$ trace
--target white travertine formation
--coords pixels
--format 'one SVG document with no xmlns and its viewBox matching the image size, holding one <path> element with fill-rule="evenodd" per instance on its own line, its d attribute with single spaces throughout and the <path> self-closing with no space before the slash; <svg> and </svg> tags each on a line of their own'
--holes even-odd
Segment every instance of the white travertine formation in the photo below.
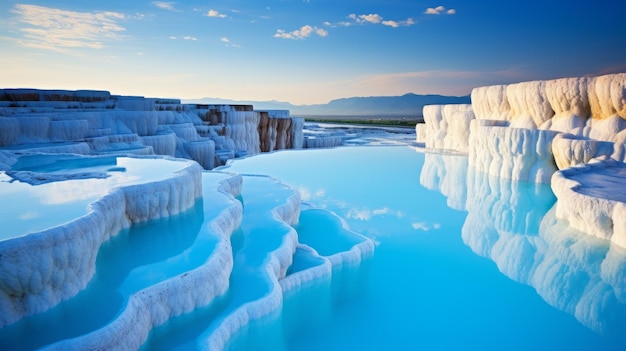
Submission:
<svg viewBox="0 0 626 351">
<path fill-rule="evenodd" d="M 155 154 L 160 155 L 170 156 L 172 157 L 176 156 L 176 134 L 173 132 L 168 132 L 164 133 L 148 136 L 141 137 L 141 143 L 152 148 Z"/>
<path fill-rule="evenodd" d="M 542 183 L 547 183 L 556 169 L 552 152 L 552 141 L 558 132 L 548 130 L 513 128 L 497 126 L 483 125 L 482 120 L 475 120 L 471 123 L 469 155 L 469 165 L 477 170 L 506 179 L 521 180 Z"/>
<path fill-rule="evenodd" d="M 106 349 L 135 350 L 140 348 L 153 328 L 166 322 L 171 318 L 192 311 L 196 308 L 208 305 L 224 294 L 229 286 L 229 279 L 233 266 L 232 248 L 230 244 L 230 235 L 242 221 L 242 206 L 234 197 L 240 194 L 242 187 L 242 176 L 236 176 L 226 176 L 218 184 L 216 189 L 207 189 L 204 201 L 219 201 L 225 204 L 223 210 L 205 226 L 203 235 L 215 236 L 218 242 L 214 250 L 201 266 L 142 290 L 132 295 L 121 314 L 103 328 L 74 339 L 67 339 L 45 347 L 46 350 L 89 349 Z"/>
<path fill-rule="evenodd" d="M 610 158 L 615 152 L 614 148 L 615 144 L 610 142 L 583 138 L 570 134 L 562 133 L 555 136 L 552 142 L 552 152 L 558 169 L 565 169 L 574 166 L 588 163 L 592 159 L 601 157 Z"/>
<path fill-rule="evenodd" d="M 255 274 L 266 282 L 268 292 L 260 298 L 250 301 L 238 306 L 223 319 L 219 323 L 215 329 L 207 331 L 200 338 L 202 342 L 200 348 L 206 350 L 222 350 L 233 335 L 253 321 L 275 312 L 282 306 L 282 289 L 279 281 L 286 276 L 287 270 L 292 263 L 297 244 L 297 234 L 292 225 L 297 224 L 300 213 L 300 197 L 297 191 L 290 189 L 290 195 L 273 203 L 269 213 L 257 213 L 252 216 L 256 221 L 260 221 L 265 228 L 273 228 L 272 236 L 266 236 L 276 241 L 280 238 L 279 246 L 271 246 L 269 250 L 257 253 L 263 255 L 265 264 L 261 267 L 247 268 L 255 270 Z M 268 181 L 266 191 L 271 191 L 272 186 L 271 182 L 274 182 L 274 186 L 285 187 L 271 178 L 262 177 Z"/>
<path fill-rule="evenodd" d="M 178 99 L 145 98 L 138 96 L 118 96 L 102 91 L 76 91 L 21 89 L 0 89 L 0 148 L 19 149 L 21 153 L 40 151 L 43 143 L 47 152 L 61 152 L 52 144 L 86 142 L 94 148 L 90 150 L 78 150 L 84 154 L 154 154 L 190 158 L 207 168 L 222 164 L 229 158 L 280 149 L 301 148 L 304 142 L 302 130 L 304 122 L 303 118 L 292 118 L 286 110 L 259 112 L 249 105 L 182 105 Z M 112 138 L 119 134 L 127 135 L 133 134 L 139 137 L 131 143 L 114 143 Z M 263 130 L 259 124 L 263 113 L 270 116 L 274 122 Z M 73 152 L 64 147 L 63 152 Z"/>
<path fill-rule="evenodd" d="M 506 93 L 507 99 L 510 109 L 509 115 L 512 127 L 534 129 L 541 125 L 547 120 L 553 117 L 554 112 L 550 106 L 549 101 L 540 93 L 545 90 L 546 81 L 535 81 L 533 82 L 523 82 L 506 86 Z"/>
<path fill-rule="evenodd" d="M 612 241 L 626 248 L 626 198 L 622 185 L 626 178 L 626 72 L 596 77 L 567 78 L 474 88 L 471 95 L 475 119 L 471 122 L 467 149 L 470 168 L 499 178 L 552 184 L 553 190 L 559 199 L 555 216 L 568 221 L 571 226 L 592 235 Z M 423 141 L 428 148 L 463 150 L 463 146 L 451 148 L 445 140 L 452 134 L 456 142 L 466 139 L 452 128 L 444 113 L 446 107 L 427 105 L 424 109 L 425 126 L 416 125 L 417 141 Z M 459 128 L 464 126 L 464 122 L 457 122 Z M 480 220 L 473 225 L 481 226 Z"/>
<path fill-rule="evenodd" d="M 340 146 L 342 145 L 344 137 L 339 135 L 322 135 L 318 136 L 304 136 L 304 148 L 328 148 Z"/>
<path fill-rule="evenodd" d="M 201 196 L 201 169 L 196 163 L 188 162 L 184 168 L 163 181 L 140 184 L 112 190 L 109 194 L 90 205 L 88 214 L 66 224 L 21 237 L 0 241 L 0 326 L 8 325 L 25 316 L 44 311 L 77 293 L 85 287 L 94 273 L 96 257 L 101 244 L 111 236 L 133 223 L 174 215 L 191 207 L 197 198 Z M 37 260 L 33 259 L 34 255 L 42 259 Z"/>
<path fill-rule="evenodd" d="M 473 108 L 476 119 L 496 120 L 503 121 L 510 121 L 510 107 L 507 95 L 507 85 L 494 85 L 480 88 L 474 88 L 471 93 L 472 108 Z"/>
<path fill-rule="evenodd" d="M 452 150 L 462 152 L 468 152 L 470 126 L 470 122 L 475 118 L 471 105 L 460 104 L 458 105 L 429 105 L 424 107 L 423 112 L 425 124 L 416 124 L 417 142 L 424 142 L 426 148 Z"/>
<path fill-rule="evenodd" d="M 224 134 L 235 142 L 235 152 L 243 152 L 247 155 L 254 155 L 260 152 L 260 140 L 258 132 L 258 128 L 260 121 L 260 114 L 253 111 L 231 111 L 226 115 L 225 122 L 226 126 Z"/>
<path fill-rule="evenodd" d="M 621 73 L 595 77 L 567 78 L 543 81 L 524 82 L 505 86 L 501 85 L 476 88 L 472 91 L 472 105 L 477 119 L 510 121 L 510 125 L 514 127 L 548 129 L 605 141 L 613 141 L 614 136 L 624 129 L 624 120 L 626 120 L 626 73 Z M 608 119 L 613 121 L 606 123 L 600 123 Z"/>
<path fill-rule="evenodd" d="M 304 146 L 304 127 L 305 119 L 302 117 L 292 117 L 292 126 L 291 131 L 292 149 L 302 149 Z"/>
<path fill-rule="evenodd" d="M 552 178 L 552 189 L 559 200 L 556 207 L 556 216 L 569 222 L 571 226 L 591 235 L 614 242 L 618 245 L 626 248 L 626 194 L 623 187 L 626 176 L 626 163 L 610 160 L 606 160 L 577 166 L 562 170 L 554 174 Z"/>
</svg>

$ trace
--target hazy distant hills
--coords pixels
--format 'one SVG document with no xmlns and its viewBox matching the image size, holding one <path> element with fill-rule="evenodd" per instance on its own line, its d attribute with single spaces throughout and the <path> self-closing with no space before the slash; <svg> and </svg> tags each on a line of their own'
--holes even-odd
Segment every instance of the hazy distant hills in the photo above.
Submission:
<svg viewBox="0 0 626 351">
<path fill-rule="evenodd" d="M 358 97 L 344 98 L 333 100 L 326 104 L 302 105 L 294 105 L 287 102 L 273 101 L 242 101 L 213 98 L 183 100 L 184 103 L 217 104 L 241 104 L 252 105 L 258 110 L 271 109 L 285 109 L 290 110 L 292 116 L 376 116 L 381 117 L 390 116 L 417 117 L 422 115 L 422 109 L 424 105 L 437 104 L 470 104 L 470 95 L 461 97 L 436 95 L 419 95 L 410 93 L 400 96 Z"/>
</svg>

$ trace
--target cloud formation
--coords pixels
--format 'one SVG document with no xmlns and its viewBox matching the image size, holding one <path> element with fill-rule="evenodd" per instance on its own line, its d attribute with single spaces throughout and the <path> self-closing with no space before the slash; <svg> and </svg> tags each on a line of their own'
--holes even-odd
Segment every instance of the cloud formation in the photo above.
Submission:
<svg viewBox="0 0 626 351">
<path fill-rule="evenodd" d="M 178 11 L 174 6 L 175 2 L 169 2 L 157 1 L 153 1 L 152 4 L 157 7 L 161 9 L 172 11 Z"/>
<path fill-rule="evenodd" d="M 306 38 L 312 35 L 312 34 L 316 34 L 321 37 L 325 37 L 329 34 L 325 29 L 314 27 L 309 25 L 305 25 L 298 29 L 291 32 L 287 32 L 282 29 L 278 29 L 274 36 L 275 38 L 288 39 L 292 39 L 301 40 Z"/>
<path fill-rule="evenodd" d="M 241 46 L 240 44 L 232 43 L 230 39 L 226 37 L 222 37 L 221 39 L 220 37 L 220 41 L 226 45 L 224 46 L 230 47 L 241 48 Z"/>
<path fill-rule="evenodd" d="M 395 28 L 402 26 L 410 26 L 414 24 L 415 24 L 414 20 L 410 18 L 406 19 L 408 20 L 400 21 L 391 21 L 393 20 L 386 21 L 382 21 L 382 24 L 388 26 Z"/>
<path fill-rule="evenodd" d="M 353 20 L 357 23 L 361 24 L 366 22 L 376 24 L 380 23 L 382 21 L 383 17 L 378 14 L 358 15 L 354 14 L 350 14 L 348 17 Z"/>
<path fill-rule="evenodd" d="M 182 38 L 183 40 L 196 41 L 198 40 L 197 37 L 189 36 L 183 36 Z M 169 36 L 168 38 L 172 40 L 176 40 L 179 38 L 175 36 Z"/>
<path fill-rule="evenodd" d="M 226 15 L 221 13 L 216 10 L 215 10 L 212 9 L 207 12 L 206 16 L 211 17 L 220 18 L 224 18 L 229 17 Z"/>
<path fill-rule="evenodd" d="M 377 14 L 363 14 L 361 15 L 351 14 L 347 16 L 351 21 L 340 22 L 336 25 L 345 27 L 350 26 L 356 24 L 380 24 L 391 27 L 395 28 L 403 26 L 411 26 L 417 23 L 411 18 L 407 18 L 406 20 L 385 20 L 381 15 Z M 325 22 L 325 25 L 333 26 L 329 23 Z"/>
<path fill-rule="evenodd" d="M 423 13 L 430 15 L 439 15 L 443 13 L 450 15 L 456 14 L 456 10 L 455 9 L 451 9 L 445 10 L 447 9 L 443 6 L 437 6 L 439 7 L 431 8 L 427 8 L 425 12 Z"/>
<path fill-rule="evenodd" d="M 31 47 L 62 51 L 69 48 L 83 48 L 100 49 L 104 47 L 103 39 L 115 39 L 120 37 L 119 33 L 127 30 L 117 22 L 126 18 L 124 14 L 116 12 L 78 12 L 27 4 L 16 4 L 11 12 L 16 15 L 17 22 L 26 25 L 18 30 L 23 34 L 23 39 L 18 41 L 20 45 Z"/>
</svg>

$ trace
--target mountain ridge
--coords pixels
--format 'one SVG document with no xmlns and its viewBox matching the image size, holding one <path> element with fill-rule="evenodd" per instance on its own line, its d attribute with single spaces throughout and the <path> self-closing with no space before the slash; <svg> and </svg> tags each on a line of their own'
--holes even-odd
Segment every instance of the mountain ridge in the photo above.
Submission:
<svg viewBox="0 0 626 351">
<path fill-rule="evenodd" d="M 470 104 L 470 96 L 449 96 L 433 94 L 420 95 L 412 93 L 408 93 L 400 96 L 377 96 L 340 98 L 332 100 L 325 104 L 295 105 L 288 102 L 273 100 L 266 101 L 236 100 L 216 98 L 182 99 L 182 103 L 217 104 L 236 104 L 253 105 L 255 109 L 260 110 L 285 109 L 289 110 L 292 116 L 331 116 L 396 117 L 400 116 L 409 117 L 421 117 L 423 106 L 434 104 Z"/>
</svg>

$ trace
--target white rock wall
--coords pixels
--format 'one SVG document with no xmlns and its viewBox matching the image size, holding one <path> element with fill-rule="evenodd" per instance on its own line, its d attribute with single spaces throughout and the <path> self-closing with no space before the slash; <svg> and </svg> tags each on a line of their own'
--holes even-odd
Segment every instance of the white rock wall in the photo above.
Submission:
<svg viewBox="0 0 626 351">
<path fill-rule="evenodd" d="M 0 148 L 17 146 L 24 152 L 40 151 L 55 152 L 60 145 L 35 145 L 45 143 L 85 143 L 94 147 L 91 151 L 82 148 L 78 151 L 83 154 L 117 153 L 122 154 L 159 154 L 193 159 L 208 168 L 223 163 L 225 159 L 279 149 L 302 148 L 304 144 L 303 129 L 304 122 L 303 118 L 291 118 L 288 110 L 273 110 L 264 112 L 271 116 L 272 124 L 262 137 L 266 147 L 262 151 L 259 124 L 260 112 L 254 111 L 252 105 L 182 105 L 178 99 L 145 98 L 140 96 L 111 96 L 109 92 L 23 89 L 0 89 Z M 134 143 L 113 143 L 111 137 L 119 134 L 140 136 Z M 170 135 L 176 133 L 174 141 Z M 207 139 L 213 140 L 213 147 Z M 64 152 L 72 152 L 64 147 Z"/>
<path fill-rule="evenodd" d="M 333 135 L 327 136 L 319 135 L 321 136 L 304 137 L 304 148 L 329 148 L 334 147 L 341 146 L 343 142 L 343 136 L 337 136 Z"/>
<path fill-rule="evenodd" d="M 425 124 L 417 124 L 416 128 L 417 142 L 425 142 L 425 147 L 435 149 L 442 149 L 463 152 L 468 152 L 470 126 L 470 122 L 475 118 L 473 110 L 471 105 L 462 104 L 456 105 L 432 105 L 424 106 L 423 113 Z"/>
<path fill-rule="evenodd" d="M 565 169 L 574 166 L 588 163 L 593 159 L 598 157 L 611 158 L 614 154 L 617 157 L 614 143 L 610 142 L 594 140 L 575 136 L 571 134 L 562 133 L 557 135 L 552 142 L 552 150 L 556 164 L 558 169 Z"/>
<path fill-rule="evenodd" d="M 253 111 L 231 111 L 226 114 L 225 123 L 225 135 L 233 140 L 235 144 L 235 151 L 243 151 L 250 155 L 254 155 L 260 152 L 260 142 L 258 130 L 258 126 L 260 121 L 260 113 Z"/>
<path fill-rule="evenodd" d="M 305 119 L 302 117 L 292 117 L 292 127 L 290 133 L 291 133 L 292 145 L 292 149 L 302 149 L 304 146 L 304 134 L 303 134 Z"/>
<path fill-rule="evenodd" d="M 623 190 L 624 181 L 626 177 L 626 164 L 612 160 L 599 161 L 577 166 L 556 172 L 552 178 L 552 189 L 558 200 L 556 208 L 556 216 L 569 222 L 570 226 L 597 237 L 611 241 L 622 247 L 626 247 L 626 194 Z"/>
<path fill-rule="evenodd" d="M 472 92 L 472 105 L 477 119 L 500 120 L 510 121 L 511 126 L 515 127 L 547 129 L 605 141 L 615 141 L 615 136 L 625 128 L 626 112 L 626 73 L 593 77 L 567 78 L 544 81 L 536 81 L 513 84 L 475 88 Z"/>
<path fill-rule="evenodd" d="M 514 128 L 486 125 L 479 120 L 474 120 L 471 125 L 469 152 L 469 166 L 477 170 L 506 179 L 521 180 L 542 183 L 548 183 L 556 168 L 552 151 L 552 141 L 558 133 L 550 130 L 526 129 Z"/>
<path fill-rule="evenodd" d="M 165 133 L 149 136 L 145 136 L 141 137 L 141 141 L 143 145 L 149 146 L 153 149 L 155 154 L 160 155 L 170 156 L 174 157 L 176 150 L 176 134 L 173 132 L 169 132 Z"/>
</svg>

